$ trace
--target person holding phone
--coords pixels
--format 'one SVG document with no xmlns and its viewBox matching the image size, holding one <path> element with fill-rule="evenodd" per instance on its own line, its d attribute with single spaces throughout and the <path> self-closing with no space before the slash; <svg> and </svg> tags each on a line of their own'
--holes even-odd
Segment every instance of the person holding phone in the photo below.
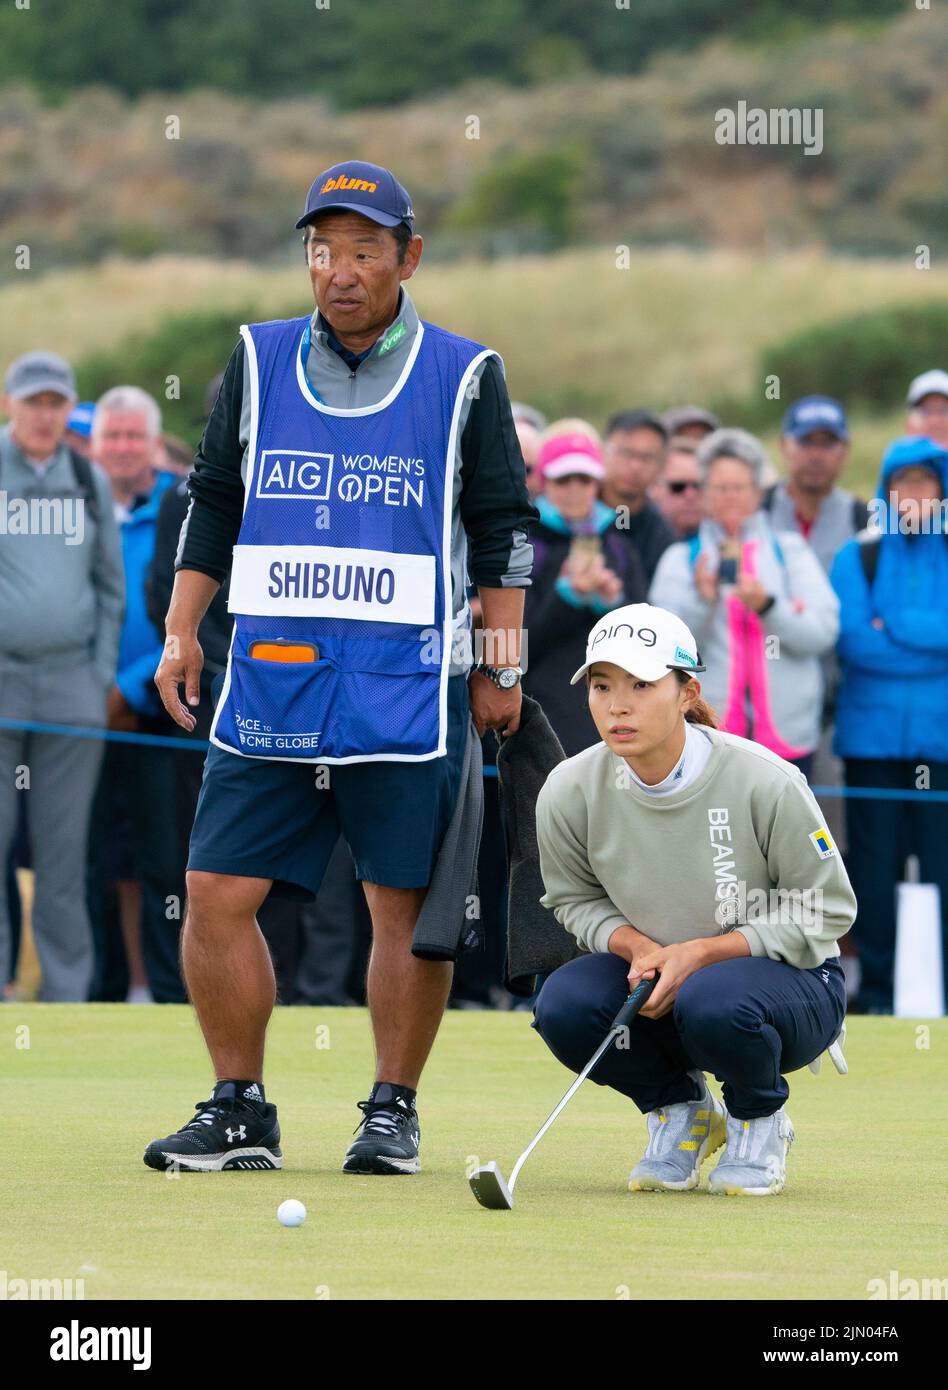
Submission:
<svg viewBox="0 0 948 1390">
<path fill-rule="evenodd" d="M 675 612 L 692 629 L 708 661 L 707 695 L 721 713 L 720 728 L 750 738 L 810 773 L 813 751 L 819 742 L 824 680 L 819 657 L 834 645 L 839 627 L 839 602 L 818 559 L 801 534 L 775 531 L 762 504 L 767 457 L 759 441 L 744 430 L 722 428 L 700 443 L 697 455 L 707 510 L 693 539 L 674 544 L 662 555 L 649 594 L 650 602 Z"/>
<path fill-rule="evenodd" d="M 640 603 L 617 609 L 595 623 L 573 684 L 580 683 L 601 741 L 553 768 L 536 801 L 536 829 L 545 894 L 540 899 L 585 951 L 547 976 L 536 1001 L 534 1026 L 559 1060 L 579 1072 L 629 992 L 644 978 L 659 981 L 625 1036 L 600 1061 L 590 1076 L 631 1099 L 648 1118 L 648 1146 L 629 1178 L 630 1191 L 687 1191 L 697 1187 L 703 1160 L 727 1145 L 708 1181 L 712 1194 L 768 1196 L 782 1192 L 794 1129 L 784 1107 L 790 1091 L 784 1076 L 815 1061 L 827 1047 L 842 1070 L 839 1043 L 847 997 L 837 942 L 855 920 L 856 900 L 821 810 L 797 767 L 756 743 L 719 729 L 696 674 L 705 671 L 694 635 L 673 612 Z M 723 1106 L 708 1088 L 705 1071 L 723 1083 Z"/>
<path fill-rule="evenodd" d="M 537 460 L 543 491 L 534 499 L 541 518 L 531 533 L 535 562 L 525 598 L 524 624 L 530 638 L 523 689 L 539 702 L 568 755 L 578 751 L 596 739 L 581 693 L 569 687 L 568 678 L 584 648 L 590 620 L 623 603 L 645 599 L 646 577 L 636 549 L 617 529 L 616 512 L 597 496 L 605 474 L 599 437 L 593 426 L 580 419 L 564 419 L 549 425 L 542 439 Z"/>
</svg>

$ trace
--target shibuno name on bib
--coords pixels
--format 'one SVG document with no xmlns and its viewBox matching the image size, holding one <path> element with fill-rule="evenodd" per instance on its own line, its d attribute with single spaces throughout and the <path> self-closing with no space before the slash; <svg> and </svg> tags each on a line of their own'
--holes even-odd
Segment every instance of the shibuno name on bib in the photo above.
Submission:
<svg viewBox="0 0 948 1390">
<path fill-rule="evenodd" d="M 228 605 L 236 620 L 233 641 L 211 741 L 244 756 L 322 762 L 426 759 L 445 755 L 447 682 L 452 642 L 452 604 L 449 551 L 454 459 L 460 414 L 468 383 L 489 349 L 428 324 L 420 324 L 403 372 L 382 406 L 352 411 L 331 410 L 316 399 L 306 378 L 303 356 L 308 319 L 249 325 L 242 330 L 254 390 L 244 515 L 234 554 Z M 280 643 L 292 650 L 292 658 L 280 659 Z"/>
</svg>

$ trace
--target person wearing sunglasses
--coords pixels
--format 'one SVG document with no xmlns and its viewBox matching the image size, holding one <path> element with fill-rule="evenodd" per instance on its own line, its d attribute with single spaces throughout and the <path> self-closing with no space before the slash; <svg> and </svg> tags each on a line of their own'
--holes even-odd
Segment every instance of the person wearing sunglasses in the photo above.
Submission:
<svg viewBox="0 0 948 1390">
<path fill-rule="evenodd" d="M 679 541 L 690 541 L 697 533 L 703 513 L 703 485 L 697 461 L 697 443 L 691 438 L 679 436 L 670 440 L 662 473 L 651 491 L 651 498 Z"/>
<path fill-rule="evenodd" d="M 532 498 L 542 491 L 542 480 L 536 466 L 542 435 L 547 426 L 546 417 L 539 411 L 530 406 L 520 402 L 511 402 L 511 410 L 514 426 L 523 456 L 528 493 Z"/>
</svg>

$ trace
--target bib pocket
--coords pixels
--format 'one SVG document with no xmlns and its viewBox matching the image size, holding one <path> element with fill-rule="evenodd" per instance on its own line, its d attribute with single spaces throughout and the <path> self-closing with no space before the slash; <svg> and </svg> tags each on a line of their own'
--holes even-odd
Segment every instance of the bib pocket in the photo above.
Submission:
<svg viewBox="0 0 948 1390">
<path fill-rule="evenodd" d="M 331 758 L 420 755 L 433 753 L 438 746 L 440 703 L 440 673 L 437 667 L 414 671 L 365 669 L 389 664 L 383 661 L 358 661 L 354 670 L 332 656 L 313 662 L 268 661 L 236 652 L 232 653 L 230 690 L 218 722 L 217 737 L 241 753 L 262 758 L 320 761 Z"/>
<path fill-rule="evenodd" d="M 236 749 L 248 755 L 267 758 L 308 759 L 315 761 L 328 752 L 324 745 L 327 729 L 338 724 L 337 710 L 338 686 L 334 669 L 329 662 L 297 662 L 269 661 L 233 652 L 231 659 L 231 677 L 227 701 L 218 724 L 217 736 Z"/>
</svg>

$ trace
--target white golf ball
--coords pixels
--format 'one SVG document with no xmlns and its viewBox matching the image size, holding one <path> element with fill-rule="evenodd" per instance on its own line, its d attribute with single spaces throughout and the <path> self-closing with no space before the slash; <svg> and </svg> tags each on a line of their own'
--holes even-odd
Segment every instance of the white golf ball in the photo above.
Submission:
<svg viewBox="0 0 948 1390">
<path fill-rule="evenodd" d="M 280 1204 L 277 1213 L 278 1220 L 284 1227 L 297 1227 L 303 1224 L 307 1214 L 305 1205 L 297 1199 L 287 1199 Z"/>
</svg>

